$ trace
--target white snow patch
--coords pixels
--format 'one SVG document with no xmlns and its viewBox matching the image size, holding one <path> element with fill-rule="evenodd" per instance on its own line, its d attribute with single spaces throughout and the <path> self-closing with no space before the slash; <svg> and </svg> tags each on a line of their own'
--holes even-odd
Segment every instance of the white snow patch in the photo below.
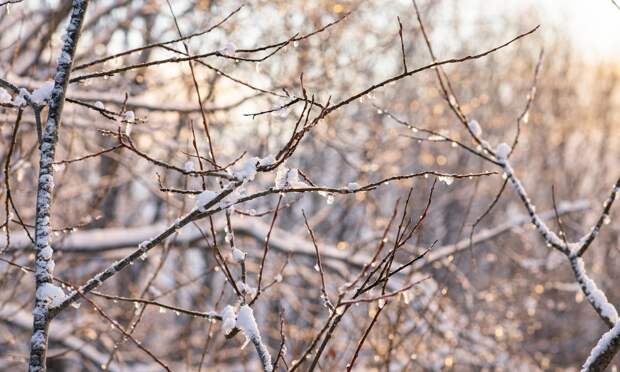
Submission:
<svg viewBox="0 0 620 372">
<path fill-rule="evenodd" d="M 38 348 L 45 344 L 45 337 L 43 331 L 39 330 L 36 330 L 31 338 L 31 345 L 34 347 L 38 347 Z"/>
<path fill-rule="evenodd" d="M 55 261 L 53 259 L 49 259 L 46 266 L 48 273 L 53 274 L 55 267 Z"/>
<path fill-rule="evenodd" d="M 260 358 L 263 365 L 263 369 L 267 372 L 272 372 L 272 366 L 271 357 L 267 348 L 262 341 L 260 333 L 254 317 L 252 309 L 247 305 L 243 305 L 240 309 L 237 318 L 236 326 L 241 329 L 241 330 L 250 342 L 251 341 L 255 345 Z"/>
<path fill-rule="evenodd" d="M 591 351 L 588 357 L 581 370 L 582 372 L 589 371 L 592 363 L 604 352 L 611 347 L 612 341 L 620 336 L 620 322 L 617 322 L 614 327 L 604 334 L 599 340 L 596 345 Z"/>
<path fill-rule="evenodd" d="M 225 209 L 229 208 L 235 204 L 243 197 L 247 195 L 246 189 L 242 187 L 239 187 L 234 191 L 226 196 L 218 205 L 221 209 Z M 229 241 L 231 240 L 226 240 Z"/>
<path fill-rule="evenodd" d="M 32 92 L 30 97 L 33 102 L 39 104 L 43 104 L 51 98 L 52 93 L 54 86 L 54 81 L 47 81 L 41 86 Z"/>
<path fill-rule="evenodd" d="M 260 340 L 261 336 L 256 322 L 253 314 L 253 310 L 247 305 L 243 305 L 240 309 L 237 318 L 237 327 L 241 329 L 245 336 L 250 339 L 256 339 Z"/>
<path fill-rule="evenodd" d="M 48 244 L 46 247 L 41 250 L 41 255 L 45 260 L 49 260 L 52 256 L 53 252 L 53 250 Z"/>
<path fill-rule="evenodd" d="M 227 336 L 235 327 L 236 325 L 236 317 L 234 309 L 234 307 L 229 305 L 225 307 L 225 309 L 221 312 L 222 320 L 222 329 Z"/>
<path fill-rule="evenodd" d="M 276 158 L 271 154 L 270 154 L 265 157 L 259 160 L 259 166 L 268 166 L 272 165 L 276 163 Z"/>
<path fill-rule="evenodd" d="M 240 169 L 234 172 L 234 176 L 239 179 L 252 181 L 255 177 L 257 172 L 256 167 L 260 160 L 256 157 L 253 157 L 246 160 L 243 165 Z"/>
<path fill-rule="evenodd" d="M 59 305 L 65 298 L 65 293 L 61 288 L 54 285 L 50 283 L 44 283 L 36 290 L 36 295 L 37 299 L 44 301 L 48 306 L 53 307 Z"/>
<path fill-rule="evenodd" d="M 218 195 L 216 192 L 205 190 L 198 195 L 195 206 L 201 211 L 202 211 L 206 210 L 204 208 L 206 204 L 207 204 L 212 200 Z"/>
<path fill-rule="evenodd" d="M 284 189 L 292 187 L 298 187 L 302 188 L 307 186 L 304 182 L 300 180 L 299 175 L 299 171 L 296 169 L 290 169 L 283 166 L 278 169 L 276 173 L 275 182 L 275 187 L 278 188 Z"/>
</svg>

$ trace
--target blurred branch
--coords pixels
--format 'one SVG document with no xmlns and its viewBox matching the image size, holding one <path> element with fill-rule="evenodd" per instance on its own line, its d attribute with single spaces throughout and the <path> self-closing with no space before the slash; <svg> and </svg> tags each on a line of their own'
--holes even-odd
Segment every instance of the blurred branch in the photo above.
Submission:
<svg viewBox="0 0 620 372">
<path fill-rule="evenodd" d="M 49 335 L 50 343 L 61 345 L 71 351 L 75 352 L 98 367 L 106 363 L 107 357 L 96 349 L 91 343 L 73 335 L 75 332 L 75 324 L 70 324 L 61 320 L 57 320 L 51 328 Z M 3 323 L 19 328 L 25 331 L 30 331 L 32 324 L 32 315 L 24 311 L 18 306 L 6 303 L 0 312 L 0 318 Z M 129 361 L 123 361 L 127 363 L 126 367 L 142 371 L 161 371 L 161 366 L 153 364 L 147 364 Z M 119 372 L 124 369 L 115 362 L 108 369 L 113 372 Z"/>
<path fill-rule="evenodd" d="M 4 6 L 10 4 L 15 4 L 20 3 L 24 0 L 6 0 L 8 1 L 0 2 L 0 6 Z"/>
</svg>

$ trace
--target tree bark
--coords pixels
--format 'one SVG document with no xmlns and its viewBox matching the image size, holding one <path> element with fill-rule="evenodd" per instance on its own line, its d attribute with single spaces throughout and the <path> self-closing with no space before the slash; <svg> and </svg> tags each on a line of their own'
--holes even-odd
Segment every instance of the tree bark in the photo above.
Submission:
<svg viewBox="0 0 620 372">
<path fill-rule="evenodd" d="M 49 324 L 51 319 L 49 311 L 50 302 L 45 290 L 51 285 L 54 265 L 50 243 L 50 209 L 54 187 L 53 166 L 55 151 L 64 103 L 66 90 L 78 40 L 89 0 L 74 0 L 72 5 L 71 14 L 63 40 L 63 47 L 59 57 L 51 96 L 48 103 L 49 107 L 48 119 L 41 138 L 35 225 L 35 248 L 36 252 L 35 267 L 36 284 L 35 301 L 33 312 L 33 333 L 31 337 L 29 371 L 45 371 Z"/>
</svg>

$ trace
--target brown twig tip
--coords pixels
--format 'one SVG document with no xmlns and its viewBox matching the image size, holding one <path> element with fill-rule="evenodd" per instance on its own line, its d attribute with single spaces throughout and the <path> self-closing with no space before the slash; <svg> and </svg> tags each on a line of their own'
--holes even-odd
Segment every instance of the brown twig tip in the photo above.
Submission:
<svg viewBox="0 0 620 372">
<path fill-rule="evenodd" d="M 406 56 L 404 43 L 403 34 L 403 26 L 401 22 L 400 17 L 397 17 L 398 22 L 399 26 L 399 34 L 401 50 L 403 68 L 405 73 L 409 72 L 408 71 L 406 60 Z"/>
</svg>

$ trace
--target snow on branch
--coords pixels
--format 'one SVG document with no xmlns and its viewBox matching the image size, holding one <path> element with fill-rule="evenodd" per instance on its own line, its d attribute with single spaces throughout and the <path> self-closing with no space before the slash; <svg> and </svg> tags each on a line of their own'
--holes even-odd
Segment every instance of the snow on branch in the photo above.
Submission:
<svg viewBox="0 0 620 372">
<path fill-rule="evenodd" d="M 105 281 L 138 259 L 144 256 L 147 252 L 161 243 L 185 226 L 203 216 L 209 208 L 223 200 L 239 186 L 242 182 L 237 182 L 222 190 L 217 195 L 198 207 L 193 209 L 183 217 L 176 220 L 162 232 L 150 239 L 144 241 L 138 245 L 138 249 L 122 259 L 115 262 L 105 270 L 99 273 L 89 280 L 75 291 L 70 292 L 64 301 L 51 309 L 50 314 L 54 316 L 67 307 L 78 300 L 80 296 L 91 291 L 99 286 Z"/>
<path fill-rule="evenodd" d="M 247 305 L 242 305 L 237 316 L 236 325 L 254 345 L 262 364 L 264 372 L 272 372 L 272 366 L 271 357 L 267 349 L 262 340 L 260 332 L 253 314 L 253 310 Z"/>
<path fill-rule="evenodd" d="M 492 149 L 488 141 L 481 137 L 482 133 L 480 124 L 474 119 L 468 119 L 461 109 L 451 87 L 447 75 L 443 75 L 439 72 L 440 68 L 436 71 L 437 78 L 441 86 L 444 97 L 457 117 L 468 131 L 473 141 L 479 144 L 479 148 L 473 149 L 467 146 L 462 146 L 482 158 L 501 167 L 529 214 L 533 225 L 540 234 L 548 246 L 555 248 L 567 257 L 575 274 L 576 280 L 592 306 L 606 323 L 612 329 L 603 336 L 584 365 L 583 371 L 604 370 L 620 347 L 620 324 L 617 310 L 607 299 L 605 295 L 587 275 L 581 257 L 597 236 L 602 226 L 609 222 L 609 213 L 612 205 L 620 188 L 620 179 L 615 183 L 609 196 L 603 206 L 603 211 L 594 226 L 576 242 L 568 242 L 564 234 L 561 238 L 548 227 L 537 213 L 534 205 L 530 199 L 525 188 L 515 173 L 509 161 L 510 156 L 518 143 L 521 122 L 527 122 L 530 107 L 536 91 L 536 84 L 542 60 L 541 52 L 525 110 L 518 120 L 517 132 L 512 146 L 502 142 L 496 149 Z M 435 61 L 430 41 L 424 29 L 417 7 L 414 0 L 414 7 L 429 51 Z M 490 154 L 493 158 L 486 157 Z"/>
<path fill-rule="evenodd" d="M 591 353 L 582 367 L 581 371 L 585 372 L 604 371 L 620 348 L 620 322 L 616 322 L 613 328 L 604 334 L 599 340 L 596 345 L 591 351 Z"/>
<path fill-rule="evenodd" d="M 548 227 L 536 212 L 534 205 L 531 202 L 522 184 L 515 174 L 506 157 L 502 158 L 498 157 L 501 161 L 503 168 L 530 215 L 533 224 L 547 243 L 562 252 L 569 260 L 577 281 L 589 302 L 595 310 L 610 328 L 618 321 L 618 313 L 614 305 L 608 302 L 604 293 L 598 288 L 593 280 L 588 277 L 585 271 L 583 262 L 579 256 L 595 238 L 603 223 L 615 198 L 618 188 L 618 182 L 614 186 L 610 196 L 605 203 L 603 212 L 597 223 L 585 236 L 575 243 L 570 243 L 562 240 L 553 232 Z"/>
<path fill-rule="evenodd" d="M 83 358 L 97 365 L 102 365 L 106 363 L 108 355 L 99 351 L 90 341 L 74 336 L 76 325 L 71 323 L 58 321 L 55 327 L 53 327 L 49 333 L 49 339 L 56 343 L 65 347 L 80 355 Z M 20 309 L 22 307 L 11 303 L 7 303 L 0 312 L 0 319 L 5 324 L 10 325 L 23 330 L 29 330 L 32 323 L 32 315 Z M 132 370 L 149 371 L 155 371 L 160 369 L 160 365 L 155 365 L 143 363 L 133 363 L 128 365 Z M 112 372 L 119 372 L 123 370 L 117 361 L 113 361 L 108 370 Z"/>
<path fill-rule="evenodd" d="M 617 193 L 620 188 L 620 178 L 613 187 L 609 197 L 604 204 L 604 208 L 596 224 L 582 238 L 575 242 L 570 242 L 561 239 L 553 232 L 549 228 L 538 215 L 522 184 L 515 174 L 506 156 L 502 150 L 502 154 L 496 154 L 497 159 L 530 215 L 533 224 L 549 246 L 556 248 L 568 258 L 577 282 L 591 305 L 607 325 L 613 328 L 603 336 L 584 365 L 583 371 L 603 371 L 620 348 L 620 322 L 618 322 L 618 313 L 614 305 L 609 302 L 605 294 L 598 287 L 592 279 L 587 276 L 581 256 L 597 236 L 603 224 L 609 219 L 608 215 Z"/>
<path fill-rule="evenodd" d="M 580 241 L 580 246 L 579 250 L 576 254 L 580 257 L 584 254 L 587 249 L 597 236 L 601 229 L 604 224 L 608 224 L 610 221 L 609 213 L 612 206 L 616 198 L 617 193 L 620 191 L 620 177 L 614 185 L 607 200 L 605 201 L 603 206 L 603 210 L 597 221 L 591 229 L 589 233 L 584 236 Z"/>
<path fill-rule="evenodd" d="M 271 372 L 273 368 L 270 354 L 266 346 L 263 341 L 254 316 L 252 308 L 249 305 L 245 304 L 240 307 L 238 314 L 236 314 L 233 306 L 229 305 L 225 307 L 223 311 L 219 314 L 222 319 L 222 323 L 221 328 L 227 336 L 232 334 L 233 330 L 241 330 L 244 335 L 246 336 L 247 342 L 252 342 L 255 347 L 263 368 L 264 372 Z"/>
<path fill-rule="evenodd" d="M 45 371 L 49 323 L 51 319 L 48 308 L 59 304 L 64 298 L 64 291 L 52 284 L 52 276 L 54 268 L 53 250 L 50 244 L 50 210 L 54 186 L 53 165 L 58 134 L 65 97 L 65 93 L 68 82 L 72 64 L 88 2 L 87 0 L 74 0 L 69 21 L 63 39 L 63 46 L 58 62 L 53 84 L 47 83 L 36 91 L 31 100 L 39 102 L 48 101 L 49 105 L 48 119 L 41 137 L 38 183 L 36 203 L 35 232 L 35 243 L 36 255 L 35 262 L 36 290 L 35 303 L 33 311 L 33 331 L 31 343 L 29 371 Z"/>
<path fill-rule="evenodd" d="M 574 272 L 576 279 L 590 303 L 601 317 L 607 324 L 610 328 L 614 326 L 618 320 L 618 313 L 614 306 L 608 301 L 606 296 L 603 291 L 599 289 L 594 281 L 586 273 L 584 262 L 580 257 L 572 256 L 570 260 L 571 266 Z"/>
<path fill-rule="evenodd" d="M 507 159 L 499 157 L 503 160 L 502 167 L 507 177 L 510 181 L 514 189 L 522 201 L 528 212 L 531 218 L 531 221 L 546 242 L 563 253 L 567 254 L 569 251 L 564 242 L 552 231 L 547 226 L 536 212 L 536 208 L 532 203 L 524 187 L 515 174 L 513 169 Z"/>
</svg>

